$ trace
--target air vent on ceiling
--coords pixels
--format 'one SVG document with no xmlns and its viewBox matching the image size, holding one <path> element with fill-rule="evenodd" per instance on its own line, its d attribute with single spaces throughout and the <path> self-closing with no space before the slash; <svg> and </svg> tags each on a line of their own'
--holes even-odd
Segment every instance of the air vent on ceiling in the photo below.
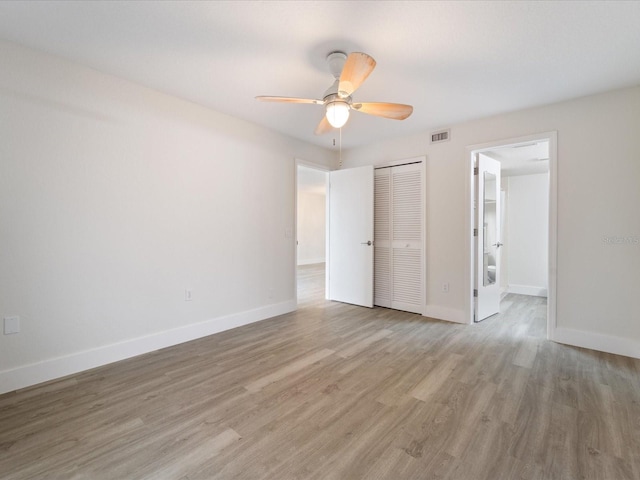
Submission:
<svg viewBox="0 0 640 480">
<path fill-rule="evenodd" d="M 438 131 L 431 133 L 431 142 L 429 143 L 438 143 L 450 140 L 450 129 L 447 129 Z"/>
</svg>

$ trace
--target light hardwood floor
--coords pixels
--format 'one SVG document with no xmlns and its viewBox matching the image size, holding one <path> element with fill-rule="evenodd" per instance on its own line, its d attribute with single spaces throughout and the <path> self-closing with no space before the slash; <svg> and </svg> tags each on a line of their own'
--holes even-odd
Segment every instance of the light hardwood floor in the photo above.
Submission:
<svg viewBox="0 0 640 480">
<path fill-rule="evenodd" d="M 0 479 L 448 479 L 604 479 L 640 479 L 640 361 L 556 344 L 545 340 L 545 299 L 510 295 L 502 302 L 503 313 L 475 326 L 458 325 L 382 308 L 366 309 L 322 300 L 322 270 L 303 267 L 300 278 L 303 288 L 299 311 L 0 397 Z"/>
</svg>

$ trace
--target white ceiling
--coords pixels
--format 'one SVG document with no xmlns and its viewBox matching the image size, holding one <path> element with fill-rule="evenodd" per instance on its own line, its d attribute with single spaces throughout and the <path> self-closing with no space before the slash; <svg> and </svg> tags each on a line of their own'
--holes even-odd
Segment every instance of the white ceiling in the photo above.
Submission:
<svg viewBox="0 0 640 480">
<path fill-rule="evenodd" d="M 533 174 L 549 172 L 549 141 L 544 141 L 530 142 L 514 146 L 498 147 L 482 153 L 500 162 L 501 172 L 501 177 Z"/>
<path fill-rule="evenodd" d="M 392 121 L 355 112 L 343 132 L 343 149 L 390 137 L 428 131 L 472 119 L 558 101 L 640 83 L 640 2 L 590 1 L 413 2 L 377 1 L 210 1 L 134 1 L 64 1 L 0 1 L 0 38 L 65 57 L 107 72 L 271 128 L 294 137 L 330 148 L 336 135 L 314 136 L 313 131 L 322 115 L 322 106 L 255 102 L 255 95 L 277 95 L 319 98 L 332 81 L 324 60 L 331 50 L 364 51 L 378 60 L 377 68 L 354 96 L 355 101 L 381 101 L 413 104 L 415 113 L 406 121 Z"/>
</svg>

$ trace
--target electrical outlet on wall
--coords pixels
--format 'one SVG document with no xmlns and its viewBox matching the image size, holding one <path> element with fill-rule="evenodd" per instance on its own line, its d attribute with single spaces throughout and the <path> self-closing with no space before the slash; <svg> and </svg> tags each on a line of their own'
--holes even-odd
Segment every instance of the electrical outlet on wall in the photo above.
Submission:
<svg viewBox="0 0 640 480">
<path fill-rule="evenodd" d="M 449 292 L 449 284 L 448 282 L 444 282 L 442 285 L 442 292 L 447 293 Z"/>
<path fill-rule="evenodd" d="M 20 332 L 20 316 L 11 316 L 9 317 L 4 317 L 4 335 L 16 334 Z"/>
<path fill-rule="evenodd" d="M 188 289 L 185 289 L 185 301 L 192 301 L 192 290 Z"/>
</svg>

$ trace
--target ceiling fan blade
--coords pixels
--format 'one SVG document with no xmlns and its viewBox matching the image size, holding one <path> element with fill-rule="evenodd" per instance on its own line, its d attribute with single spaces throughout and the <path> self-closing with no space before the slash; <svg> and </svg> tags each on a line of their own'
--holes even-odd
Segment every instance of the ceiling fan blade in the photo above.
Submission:
<svg viewBox="0 0 640 480">
<path fill-rule="evenodd" d="M 271 102 L 298 103 L 309 104 L 317 104 L 321 105 L 324 103 L 322 100 L 312 99 L 297 98 L 293 97 L 269 96 L 255 96 L 256 100 L 260 101 Z"/>
<path fill-rule="evenodd" d="M 345 98 L 353 94 L 366 79 L 376 66 L 376 61 L 370 56 L 364 53 L 358 52 L 352 52 L 348 57 L 344 65 L 339 81 L 338 93 L 341 97 Z"/>
<path fill-rule="evenodd" d="M 413 107 L 409 105 L 391 103 L 375 102 L 370 102 L 366 103 L 362 103 L 352 104 L 352 109 L 364 113 L 381 117 L 398 120 L 403 120 L 410 116 L 413 111 Z"/>
<path fill-rule="evenodd" d="M 332 130 L 333 127 L 331 125 L 328 121 L 325 114 L 322 118 L 322 119 L 317 126 L 315 130 L 315 135 L 321 135 L 327 133 Z"/>
</svg>

